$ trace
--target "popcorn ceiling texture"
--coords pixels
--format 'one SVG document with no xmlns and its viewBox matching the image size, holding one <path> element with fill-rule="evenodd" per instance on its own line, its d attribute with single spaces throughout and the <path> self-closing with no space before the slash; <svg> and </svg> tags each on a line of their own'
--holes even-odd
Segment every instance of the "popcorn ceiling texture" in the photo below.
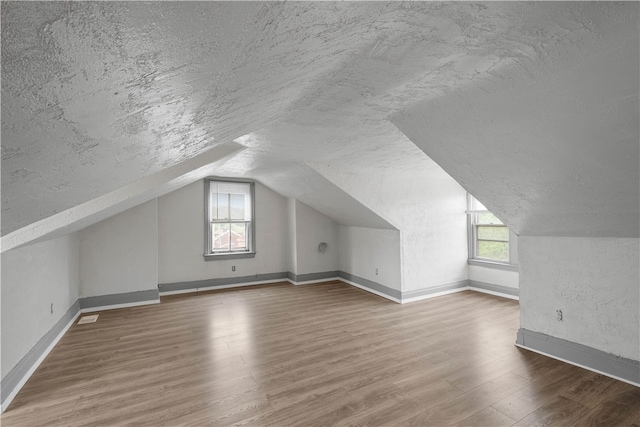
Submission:
<svg viewBox="0 0 640 427">
<path fill-rule="evenodd" d="M 574 15 L 565 10 L 552 18 L 550 28 L 540 32 L 552 37 L 536 46 L 537 62 L 526 67 L 526 61 L 502 72 L 493 79 L 484 79 L 472 88 L 416 104 L 395 115 L 392 120 L 405 134 L 468 190 L 520 235 L 586 237 L 638 237 L 640 233 L 640 79 L 640 36 L 638 28 L 639 3 L 609 4 L 598 3 L 584 6 L 583 15 Z M 554 36 L 548 31 L 555 28 L 563 30 Z"/>
<path fill-rule="evenodd" d="M 274 189 L 289 198 L 320 178 L 310 163 L 341 169 L 402 170 L 406 180 L 438 180 L 443 173 L 437 165 L 414 148 L 407 136 L 490 208 L 501 206 L 500 216 L 524 234 L 560 233 L 623 236 L 638 233 L 638 48 L 638 3 L 562 3 L 302 2 L 2 2 L 2 236 L 199 156 L 216 146 L 235 140 L 246 148 L 216 168 L 217 175 L 243 175 L 274 182 Z M 383 200 L 367 195 L 368 207 L 394 223 Z M 327 203 L 309 197 L 304 202 L 315 208 Z M 563 215 L 556 222 L 553 209 L 556 204 Z M 552 185 L 559 178 L 565 185 Z"/>
</svg>

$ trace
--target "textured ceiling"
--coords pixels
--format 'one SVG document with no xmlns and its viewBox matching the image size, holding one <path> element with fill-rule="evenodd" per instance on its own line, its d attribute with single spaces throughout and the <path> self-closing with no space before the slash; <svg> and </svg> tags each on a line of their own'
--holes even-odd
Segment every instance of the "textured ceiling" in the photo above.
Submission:
<svg viewBox="0 0 640 427">
<path fill-rule="evenodd" d="M 427 100 L 410 107 L 391 119 L 399 128 L 450 174 L 520 235 L 590 237 L 640 237 L 640 61 L 639 2 L 623 4 L 590 4 L 578 14 L 557 14 L 554 23 L 567 30 L 556 46 L 547 46 L 535 66 L 513 68 L 502 73 L 500 80 L 480 82 L 475 89 L 457 93 L 435 100 Z"/>
<path fill-rule="evenodd" d="M 363 167 L 425 169 L 426 179 L 433 162 L 405 148 L 407 140 L 388 119 L 410 106 L 475 90 L 488 82 L 498 86 L 513 69 L 546 70 L 544 59 L 552 52 L 562 56 L 565 38 L 584 28 L 597 32 L 601 15 L 610 21 L 630 19 L 614 14 L 617 4 L 553 3 L 311 2 L 2 2 L 2 236 L 134 183 L 233 140 L 246 147 L 215 170 L 220 175 L 242 175 L 270 181 L 274 189 L 289 197 L 302 193 L 297 175 L 313 176 L 302 163 L 325 162 Z M 576 38 L 570 48 L 586 52 L 592 47 Z M 329 204 L 300 198 L 314 208 Z M 554 106 L 540 105 L 541 112 L 553 111 Z"/>
</svg>

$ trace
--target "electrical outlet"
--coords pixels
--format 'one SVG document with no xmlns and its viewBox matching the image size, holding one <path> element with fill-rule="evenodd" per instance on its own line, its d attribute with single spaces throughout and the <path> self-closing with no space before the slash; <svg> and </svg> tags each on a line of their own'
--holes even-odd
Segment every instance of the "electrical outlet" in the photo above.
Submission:
<svg viewBox="0 0 640 427">
<path fill-rule="evenodd" d="M 556 313 L 557 319 L 558 321 L 562 321 L 563 319 L 563 315 L 562 311 L 558 309 L 557 311 L 556 309 Z"/>
<path fill-rule="evenodd" d="M 376 268 L 375 271 L 375 275 L 378 275 L 378 268 Z"/>
<path fill-rule="evenodd" d="M 232 271 L 234 271 L 235 273 L 236 269 L 236 266 L 234 266 L 236 265 L 232 266 Z"/>
</svg>

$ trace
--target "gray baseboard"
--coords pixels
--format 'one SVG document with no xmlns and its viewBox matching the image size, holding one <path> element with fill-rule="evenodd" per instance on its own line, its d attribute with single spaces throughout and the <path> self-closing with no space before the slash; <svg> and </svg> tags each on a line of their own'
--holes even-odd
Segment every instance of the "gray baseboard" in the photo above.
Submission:
<svg viewBox="0 0 640 427">
<path fill-rule="evenodd" d="M 370 280 L 342 271 L 338 271 L 338 277 L 342 278 L 374 291 L 381 293 L 395 299 L 400 300 L 402 297 L 402 291 L 394 289 Z"/>
<path fill-rule="evenodd" d="M 334 278 L 338 278 L 338 271 L 329 271 L 325 272 L 314 273 L 302 274 L 298 274 L 298 275 L 288 272 L 288 278 L 294 282 L 304 282 Z"/>
<path fill-rule="evenodd" d="M 624 358 L 584 345 L 530 330 L 519 328 L 517 336 L 516 344 L 521 347 L 545 354 L 594 371 L 640 386 L 640 361 Z"/>
<path fill-rule="evenodd" d="M 277 273 L 259 274 L 248 276 L 234 277 L 210 279 L 194 281 L 171 283 L 158 284 L 159 292 L 163 292 L 180 291 L 202 289 L 214 290 L 218 287 L 225 287 L 230 285 L 247 283 L 260 282 L 280 279 L 285 280 L 288 278 L 291 273 L 287 272 L 281 272 Z"/>
<path fill-rule="evenodd" d="M 230 285 L 284 279 L 290 279 L 295 282 L 303 282 L 338 277 L 398 300 L 413 298 L 466 287 L 469 286 L 510 295 L 518 296 L 518 290 L 501 286 L 466 280 L 430 288 L 407 292 L 402 292 L 373 281 L 342 271 L 330 271 L 297 275 L 287 272 L 164 284 L 159 284 L 158 289 L 82 298 L 75 302 L 60 319 L 31 349 L 1 381 L 0 385 L 1 401 L 6 399 L 69 322 L 83 309 L 158 300 L 160 292 L 214 288 Z M 620 358 L 585 346 L 523 329 L 519 329 L 517 345 L 548 354 L 638 384 L 640 383 L 640 363 L 629 359 Z"/>
<path fill-rule="evenodd" d="M 469 280 L 465 280 L 437 286 L 428 288 L 405 292 L 403 292 L 401 296 L 401 300 L 404 300 L 418 297 L 427 296 L 433 294 L 459 289 L 467 288 Z"/>
<path fill-rule="evenodd" d="M 159 300 L 159 293 L 158 289 L 151 289 L 149 290 L 139 291 L 124 293 L 106 295 L 90 297 L 87 297 L 79 299 L 80 308 L 83 309 L 133 303 Z"/>
<path fill-rule="evenodd" d="M 79 301 L 76 301 L 53 326 L 29 351 L 7 374 L 0 382 L 0 388 L 2 407 L 6 399 L 15 389 L 42 355 L 71 321 L 80 311 L 80 306 Z"/>
<path fill-rule="evenodd" d="M 515 288 L 512 288 L 500 285 L 492 284 L 487 283 L 473 280 L 468 280 L 468 287 L 475 288 L 485 290 L 502 294 L 509 295 L 515 297 L 519 297 L 519 289 Z"/>
</svg>

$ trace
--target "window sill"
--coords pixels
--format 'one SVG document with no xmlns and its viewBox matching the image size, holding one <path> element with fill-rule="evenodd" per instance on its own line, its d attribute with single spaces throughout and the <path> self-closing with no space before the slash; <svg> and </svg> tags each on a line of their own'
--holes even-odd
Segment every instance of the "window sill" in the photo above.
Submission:
<svg viewBox="0 0 640 427">
<path fill-rule="evenodd" d="M 236 253 L 231 253 L 209 254 L 204 254 L 204 261 L 217 261 L 224 260 L 239 259 L 254 258 L 257 252 L 234 252 Z"/>
<path fill-rule="evenodd" d="M 472 259 L 468 259 L 468 264 L 474 266 L 496 269 L 515 272 L 519 272 L 519 267 L 520 266 L 506 263 L 495 262 L 486 260 Z"/>
</svg>

